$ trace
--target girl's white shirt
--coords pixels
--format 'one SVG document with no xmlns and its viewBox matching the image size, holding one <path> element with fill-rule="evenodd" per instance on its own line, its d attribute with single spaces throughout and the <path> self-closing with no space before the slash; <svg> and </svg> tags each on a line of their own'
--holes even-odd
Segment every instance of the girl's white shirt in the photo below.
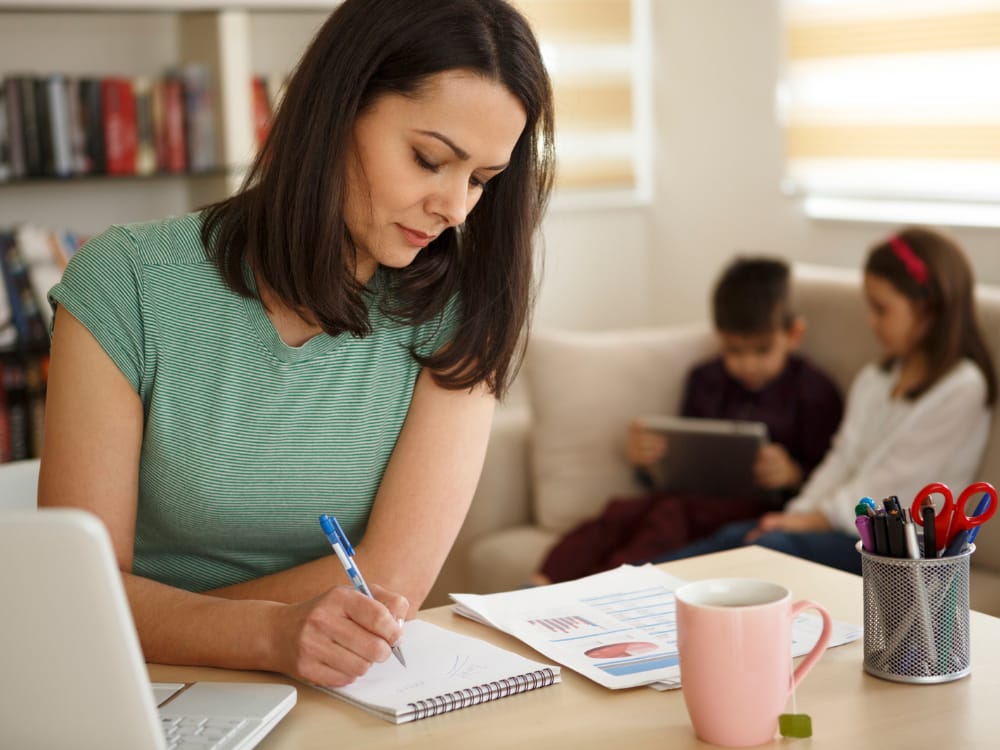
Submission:
<svg viewBox="0 0 1000 750">
<path fill-rule="evenodd" d="M 890 495 L 897 495 L 903 507 L 908 509 L 917 493 L 929 482 L 944 482 L 958 495 L 968 484 L 981 478 L 975 476 L 987 443 L 992 412 L 985 402 L 987 386 L 981 370 L 970 360 L 963 360 L 915 401 L 892 396 L 899 374 L 898 367 L 885 371 L 875 364 L 865 365 L 850 387 L 844 418 L 830 450 L 799 493 L 784 509 L 791 511 L 823 511 L 835 529 L 857 536 L 854 508 L 861 498 L 868 495 L 877 502 Z"/>
</svg>

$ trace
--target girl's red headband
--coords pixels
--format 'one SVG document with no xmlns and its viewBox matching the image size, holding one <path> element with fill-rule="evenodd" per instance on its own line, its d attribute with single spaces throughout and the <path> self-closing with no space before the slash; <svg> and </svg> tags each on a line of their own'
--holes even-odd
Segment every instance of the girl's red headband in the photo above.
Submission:
<svg viewBox="0 0 1000 750">
<path fill-rule="evenodd" d="M 894 254 L 904 265 L 910 277 L 919 285 L 925 285 L 928 280 L 928 270 L 925 262 L 917 255 L 906 241 L 897 235 L 890 238 L 889 243 Z"/>
</svg>

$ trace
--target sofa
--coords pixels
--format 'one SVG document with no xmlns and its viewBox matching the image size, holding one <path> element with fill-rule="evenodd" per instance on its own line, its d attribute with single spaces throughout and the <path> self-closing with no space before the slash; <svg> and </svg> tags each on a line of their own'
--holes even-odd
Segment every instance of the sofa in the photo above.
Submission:
<svg viewBox="0 0 1000 750">
<path fill-rule="evenodd" d="M 627 423 L 637 414 L 676 413 L 688 367 L 716 351 L 713 333 L 707 318 L 704 323 L 656 328 L 596 332 L 534 331 L 511 399 L 497 410 L 483 472 L 468 516 L 427 604 L 443 604 L 448 592 L 490 593 L 523 586 L 558 536 L 601 509 L 611 496 L 641 493 L 623 453 Z M 878 346 L 868 331 L 859 271 L 803 264 L 792 267 L 794 308 L 806 319 L 807 329 L 802 352 L 829 373 L 845 394 L 858 368 L 878 356 Z M 971 601 L 974 608 L 1000 617 L 1000 520 L 985 526 L 972 559 Z M 980 323 L 993 353 L 1000 354 L 1000 287 L 979 286 L 976 296 Z M 996 415 L 978 479 L 1000 483 L 1000 415 Z"/>
</svg>

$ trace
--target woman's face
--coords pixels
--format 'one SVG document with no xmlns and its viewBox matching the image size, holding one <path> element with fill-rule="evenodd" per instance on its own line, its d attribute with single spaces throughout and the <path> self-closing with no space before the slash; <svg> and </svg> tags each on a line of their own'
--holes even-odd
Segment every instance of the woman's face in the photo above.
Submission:
<svg viewBox="0 0 1000 750">
<path fill-rule="evenodd" d="M 881 344 L 887 356 L 904 358 L 915 352 L 923 339 L 929 324 L 928 316 L 921 305 L 903 294 L 885 278 L 866 272 L 864 279 L 864 291 L 868 309 L 868 319 L 869 325 Z"/>
<path fill-rule="evenodd" d="M 486 183 L 505 168 L 527 121 L 524 107 L 504 86 L 467 71 L 449 71 L 430 77 L 415 97 L 392 94 L 383 95 L 358 117 L 354 130 L 354 148 L 348 163 L 348 181 L 345 208 L 345 221 L 357 248 L 357 278 L 364 284 L 380 265 L 397 268 L 408 266 L 422 249 L 447 228 L 462 224 L 483 193 Z"/>
</svg>

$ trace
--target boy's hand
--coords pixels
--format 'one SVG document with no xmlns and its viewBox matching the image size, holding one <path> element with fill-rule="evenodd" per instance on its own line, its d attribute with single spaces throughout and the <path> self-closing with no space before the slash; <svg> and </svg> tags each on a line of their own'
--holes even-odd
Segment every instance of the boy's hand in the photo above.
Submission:
<svg viewBox="0 0 1000 750">
<path fill-rule="evenodd" d="M 754 476 L 758 485 L 767 489 L 777 489 L 798 487 L 803 479 L 801 467 L 792 459 L 783 446 L 775 443 L 769 443 L 760 448 L 754 466 Z"/>
<path fill-rule="evenodd" d="M 827 517 L 821 511 L 812 511 L 810 512 L 775 512 L 767 513 L 761 517 L 757 527 L 748 532 L 744 539 L 747 544 L 751 544 L 764 534 L 771 531 L 781 531 L 795 533 L 829 531 L 832 527 Z"/>
<path fill-rule="evenodd" d="M 629 425 L 626 448 L 626 455 L 628 460 L 633 466 L 649 468 L 664 457 L 667 452 L 667 440 L 662 434 L 648 430 L 640 420 L 635 420 Z"/>
</svg>

